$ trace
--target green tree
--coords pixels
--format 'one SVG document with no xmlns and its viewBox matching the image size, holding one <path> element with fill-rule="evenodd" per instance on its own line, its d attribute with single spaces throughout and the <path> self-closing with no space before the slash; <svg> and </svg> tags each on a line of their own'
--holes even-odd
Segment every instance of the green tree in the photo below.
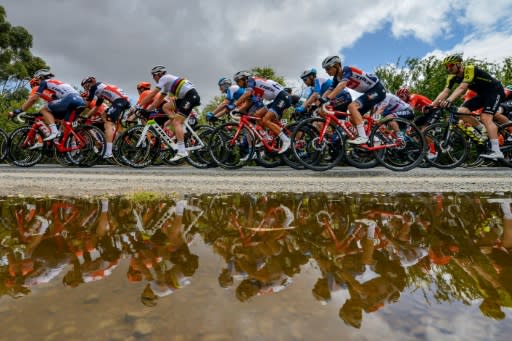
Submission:
<svg viewBox="0 0 512 341">
<path fill-rule="evenodd" d="M 274 69 L 269 66 L 264 66 L 266 67 L 252 67 L 251 72 L 256 76 L 261 77 L 266 79 L 270 79 L 275 81 L 283 86 L 287 86 L 286 85 L 284 78 L 285 77 L 279 76 L 275 73 Z"/>
<path fill-rule="evenodd" d="M 27 86 L 28 78 L 32 76 L 35 71 L 42 68 L 47 67 L 46 63 L 39 57 L 33 56 L 30 50 L 32 46 L 32 35 L 23 27 L 17 26 L 13 26 L 7 21 L 5 8 L 0 5 L 0 94 L 4 95 L 7 93 L 14 93 Z"/>
</svg>

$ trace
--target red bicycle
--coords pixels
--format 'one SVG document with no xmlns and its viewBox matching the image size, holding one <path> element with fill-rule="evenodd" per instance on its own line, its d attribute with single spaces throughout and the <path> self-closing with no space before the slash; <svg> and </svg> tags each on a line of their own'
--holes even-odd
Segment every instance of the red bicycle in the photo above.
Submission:
<svg viewBox="0 0 512 341">
<path fill-rule="evenodd" d="M 344 156 L 348 163 L 359 168 L 367 168 L 375 166 L 375 160 L 387 168 L 397 171 L 405 171 L 416 167 L 422 160 L 426 151 L 426 144 L 422 133 L 412 122 L 399 118 L 382 118 L 378 116 L 364 115 L 365 127 L 369 140 L 367 144 L 347 146 L 347 139 L 353 139 L 357 136 L 354 127 L 349 121 L 341 118 L 347 118 L 349 114 L 332 110 L 331 106 L 323 105 L 324 117 L 315 117 L 303 121 L 296 126 L 291 137 L 292 142 L 291 147 L 297 160 L 307 168 L 317 171 L 325 171 L 340 163 Z M 395 131 L 392 127 L 391 122 L 396 123 L 401 131 Z"/>
<path fill-rule="evenodd" d="M 213 160 L 221 167 L 227 169 L 237 169 L 242 167 L 254 159 L 260 165 L 267 168 L 277 167 L 282 164 L 282 158 L 287 155 L 278 154 L 281 144 L 280 138 L 271 131 L 256 123 L 262 118 L 255 117 L 244 113 L 234 112 L 230 114 L 234 121 L 223 124 L 216 128 L 213 132 L 210 139 L 210 153 Z M 287 135 L 291 136 L 291 130 L 280 121 L 275 121 L 275 123 L 282 127 Z"/>
<path fill-rule="evenodd" d="M 38 163 L 45 155 L 49 157 L 54 156 L 57 161 L 64 165 L 92 166 L 102 157 L 105 147 L 105 141 L 103 133 L 96 127 L 85 125 L 80 125 L 78 121 L 73 122 L 61 121 L 61 136 L 51 141 L 44 141 L 45 134 L 43 118 L 41 114 L 22 113 L 13 118 L 19 122 L 28 124 L 18 128 L 10 134 L 8 145 L 9 155 L 13 164 L 20 167 L 31 167 Z"/>
</svg>

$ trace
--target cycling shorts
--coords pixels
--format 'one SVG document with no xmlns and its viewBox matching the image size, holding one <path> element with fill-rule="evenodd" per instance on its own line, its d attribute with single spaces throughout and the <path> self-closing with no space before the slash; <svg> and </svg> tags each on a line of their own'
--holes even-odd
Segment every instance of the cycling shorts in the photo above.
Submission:
<svg viewBox="0 0 512 341">
<path fill-rule="evenodd" d="M 365 93 L 364 93 L 353 102 L 359 103 L 359 111 L 362 115 L 369 111 L 373 106 L 379 103 L 385 99 L 386 95 L 386 90 L 380 81 Z"/>
<path fill-rule="evenodd" d="M 77 93 L 72 93 L 67 95 L 60 99 L 48 103 L 48 109 L 53 115 L 57 119 L 63 119 L 67 121 L 73 121 L 77 117 L 79 113 L 85 109 L 85 103 L 82 97 Z M 79 112 L 74 112 L 77 108 Z M 72 114 L 75 114 L 71 118 Z"/>
<path fill-rule="evenodd" d="M 113 122 L 117 122 L 122 112 L 129 108 L 131 106 L 130 105 L 129 101 L 124 98 L 119 98 L 115 100 L 114 101 L 111 106 L 107 109 L 106 113 L 107 121 Z"/>
<path fill-rule="evenodd" d="M 184 117 L 187 118 L 193 109 L 193 108 L 200 105 L 200 99 L 199 95 L 196 90 L 197 89 L 191 88 L 193 89 L 188 90 L 184 97 L 180 99 L 176 99 L 176 109 L 178 114 Z"/>
<path fill-rule="evenodd" d="M 285 110 L 291 106 L 291 99 L 289 93 L 283 90 L 276 96 L 276 97 L 267 107 L 269 111 L 273 112 L 279 120 L 282 116 L 284 111 Z"/>
<path fill-rule="evenodd" d="M 483 107 L 483 113 L 494 115 L 497 111 L 501 102 L 505 96 L 503 88 L 499 88 L 494 91 L 484 93 L 480 93 L 470 99 L 461 105 L 471 111 L 475 111 Z"/>
</svg>

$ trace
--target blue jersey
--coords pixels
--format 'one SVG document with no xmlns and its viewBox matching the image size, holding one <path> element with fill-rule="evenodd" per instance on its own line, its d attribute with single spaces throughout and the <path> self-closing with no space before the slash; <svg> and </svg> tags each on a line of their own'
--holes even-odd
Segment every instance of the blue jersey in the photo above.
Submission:
<svg viewBox="0 0 512 341">
<path fill-rule="evenodd" d="M 226 98 L 229 102 L 229 104 L 234 104 L 234 102 L 240 98 L 245 92 L 245 88 L 240 88 L 240 87 L 236 85 L 231 85 L 226 91 Z"/>
<path fill-rule="evenodd" d="M 330 88 L 332 84 L 332 79 L 316 78 L 314 82 L 314 85 L 310 88 L 312 88 L 311 94 L 308 97 L 315 93 L 319 94 L 321 96 Z"/>
</svg>

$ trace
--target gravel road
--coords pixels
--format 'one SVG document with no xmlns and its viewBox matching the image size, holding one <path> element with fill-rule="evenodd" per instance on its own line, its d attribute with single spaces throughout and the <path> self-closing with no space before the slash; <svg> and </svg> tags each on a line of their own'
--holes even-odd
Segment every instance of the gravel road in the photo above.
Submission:
<svg viewBox="0 0 512 341">
<path fill-rule="evenodd" d="M 165 194 L 176 193 L 187 194 L 249 192 L 335 192 L 345 193 L 358 192 L 386 193 L 409 192 L 512 192 L 512 169 L 487 167 L 470 169 L 458 168 L 453 170 L 423 169 L 417 168 L 408 172 L 393 172 L 381 167 L 368 170 L 362 170 L 346 167 L 341 167 L 325 172 L 299 171 L 284 167 L 269 169 L 257 167 L 249 167 L 234 171 L 219 169 L 198 170 L 189 166 L 172 167 L 166 166 L 152 167 L 138 170 L 113 166 L 98 166 L 91 168 L 66 168 L 54 165 L 38 165 L 32 168 L 18 168 L 7 165 L 0 165 L 0 196 L 22 195 L 27 196 L 77 196 L 100 195 L 121 195 L 144 191 L 156 192 Z"/>
</svg>

